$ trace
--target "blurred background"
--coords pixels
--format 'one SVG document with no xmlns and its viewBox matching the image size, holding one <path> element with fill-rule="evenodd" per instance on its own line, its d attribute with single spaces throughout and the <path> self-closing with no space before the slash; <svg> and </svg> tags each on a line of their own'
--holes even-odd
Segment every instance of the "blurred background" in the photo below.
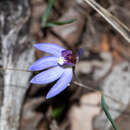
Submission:
<svg viewBox="0 0 130 130">
<path fill-rule="evenodd" d="M 8 0 L 2 0 L 0 3 L 0 130 L 81 130 L 112 130 L 112 127 L 109 121 L 105 115 L 101 107 L 101 96 L 99 92 L 100 91 L 104 93 L 106 102 L 109 110 L 119 129 L 120 130 L 130 130 L 130 48 L 130 43 L 118 33 L 105 19 L 86 2 L 82 0 L 16 0 L 12 1 Z M 38 59 L 46 55 L 46 54 L 33 48 L 33 43 L 47 43 L 47 42 L 59 44 L 60 45 L 67 49 L 72 49 L 77 54 L 80 47 L 83 51 L 80 60 L 76 65 L 75 73 L 78 78 L 74 78 L 70 86 L 64 91 L 52 99 L 46 100 L 45 96 L 54 83 L 47 85 L 33 85 L 29 83 L 30 79 L 39 72 L 32 73 L 27 71 L 30 65 Z M 130 27 L 130 0 L 97 0 L 95 1 L 126 25 L 126 26 Z"/>
</svg>

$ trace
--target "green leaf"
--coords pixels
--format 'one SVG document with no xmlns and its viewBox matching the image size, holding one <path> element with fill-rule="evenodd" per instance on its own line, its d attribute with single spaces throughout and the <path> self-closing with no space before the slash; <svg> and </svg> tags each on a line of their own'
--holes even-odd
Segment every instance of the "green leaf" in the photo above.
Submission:
<svg viewBox="0 0 130 130">
<path fill-rule="evenodd" d="M 110 114 L 108 111 L 107 105 L 104 98 L 104 95 L 102 93 L 101 100 L 101 105 L 103 109 L 103 110 L 105 113 L 107 117 L 111 123 L 114 129 L 114 130 L 118 130 L 116 123 L 115 123 Z"/>
<path fill-rule="evenodd" d="M 42 17 L 42 27 L 45 27 L 50 13 L 52 8 L 54 4 L 54 0 L 49 0 L 48 6 L 45 11 L 44 15 Z"/>
<path fill-rule="evenodd" d="M 65 105 L 61 105 L 59 106 L 54 109 L 53 109 L 52 113 L 52 117 L 56 119 L 58 119 L 62 113 L 64 109 Z"/>
<path fill-rule="evenodd" d="M 51 27 L 65 25 L 66 24 L 70 24 L 74 22 L 75 21 L 77 20 L 75 19 L 70 19 L 72 20 L 60 21 L 55 21 L 46 23 L 46 26 L 44 27 Z"/>
</svg>

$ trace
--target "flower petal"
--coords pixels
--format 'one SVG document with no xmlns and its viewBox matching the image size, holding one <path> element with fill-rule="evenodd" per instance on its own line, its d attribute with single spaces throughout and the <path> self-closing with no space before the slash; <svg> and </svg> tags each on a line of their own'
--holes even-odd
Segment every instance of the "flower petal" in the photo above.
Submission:
<svg viewBox="0 0 130 130">
<path fill-rule="evenodd" d="M 71 82 L 73 73 L 72 72 L 72 68 L 66 68 L 64 71 L 64 72 L 61 77 L 56 83 L 49 91 L 46 97 L 46 99 L 52 98 L 53 97 L 57 95 L 61 92 L 66 88 L 67 88 L 68 84 Z"/>
<path fill-rule="evenodd" d="M 82 50 L 83 52 L 82 48 L 79 48 L 78 53 L 78 55 L 79 59 L 82 54 Z"/>
<path fill-rule="evenodd" d="M 62 67 L 58 66 L 55 67 L 40 73 L 33 78 L 30 82 L 34 84 L 47 84 L 52 82 L 58 79 L 58 77 L 59 79 L 62 74 L 63 74 L 64 70 Z"/>
<path fill-rule="evenodd" d="M 61 51 L 65 50 L 65 49 L 58 45 L 53 43 L 40 43 L 38 44 L 34 44 L 34 47 L 40 50 L 45 52 L 59 57 L 60 55 L 61 57 Z"/>
<path fill-rule="evenodd" d="M 42 58 L 41 58 L 32 64 L 32 65 L 29 69 L 29 70 L 34 71 L 45 69 L 51 67 L 58 65 L 57 62 L 58 58 L 54 56 L 46 56 Z"/>
</svg>

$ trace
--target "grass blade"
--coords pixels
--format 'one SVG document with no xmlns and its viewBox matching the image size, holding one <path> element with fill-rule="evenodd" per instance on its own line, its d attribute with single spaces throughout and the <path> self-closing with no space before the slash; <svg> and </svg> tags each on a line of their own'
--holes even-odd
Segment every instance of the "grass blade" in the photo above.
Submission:
<svg viewBox="0 0 130 130">
<path fill-rule="evenodd" d="M 112 126 L 114 129 L 114 130 L 118 130 L 117 126 L 111 116 L 109 112 L 108 111 L 107 105 L 104 98 L 104 95 L 102 95 L 101 98 L 101 104 L 102 108 L 110 122 L 111 122 Z"/>
<path fill-rule="evenodd" d="M 51 27 L 64 25 L 73 23 L 73 22 L 77 20 L 75 19 L 70 19 L 72 20 L 60 21 L 48 22 L 46 25 L 46 27 Z"/>
<path fill-rule="evenodd" d="M 45 27 L 46 26 L 49 15 L 54 4 L 54 0 L 49 0 L 48 6 L 45 11 L 44 15 L 42 17 L 42 27 Z"/>
</svg>

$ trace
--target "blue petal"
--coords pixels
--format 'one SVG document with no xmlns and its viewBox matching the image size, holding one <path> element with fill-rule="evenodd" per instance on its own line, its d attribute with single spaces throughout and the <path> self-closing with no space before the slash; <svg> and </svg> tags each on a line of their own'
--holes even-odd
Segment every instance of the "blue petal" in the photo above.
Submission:
<svg viewBox="0 0 130 130">
<path fill-rule="evenodd" d="M 82 54 L 82 48 L 79 48 L 78 55 L 79 59 Z"/>
<path fill-rule="evenodd" d="M 56 83 L 49 91 L 46 97 L 46 99 L 52 98 L 53 97 L 57 95 L 65 89 L 66 89 L 69 83 L 71 82 L 73 73 L 72 72 L 72 68 L 66 68 L 64 71 L 64 72 L 61 77 Z"/>
<path fill-rule="evenodd" d="M 46 56 L 42 58 L 41 58 L 34 63 L 32 65 L 29 69 L 29 70 L 34 71 L 45 69 L 51 67 L 58 65 L 57 62 L 57 57 L 53 56 Z"/>
<path fill-rule="evenodd" d="M 62 67 L 58 66 L 55 67 L 40 73 L 33 78 L 30 82 L 34 84 L 47 84 L 52 82 L 60 78 L 61 75 L 63 74 L 64 70 Z"/>
<path fill-rule="evenodd" d="M 60 46 L 56 44 L 50 43 L 40 43 L 38 44 L 34 44 L 34 47 L 40 50 L 45 52 L 59 57 L 60 55 L 61 57 L 61 51 L 66 50 Z"/>
</svg>

